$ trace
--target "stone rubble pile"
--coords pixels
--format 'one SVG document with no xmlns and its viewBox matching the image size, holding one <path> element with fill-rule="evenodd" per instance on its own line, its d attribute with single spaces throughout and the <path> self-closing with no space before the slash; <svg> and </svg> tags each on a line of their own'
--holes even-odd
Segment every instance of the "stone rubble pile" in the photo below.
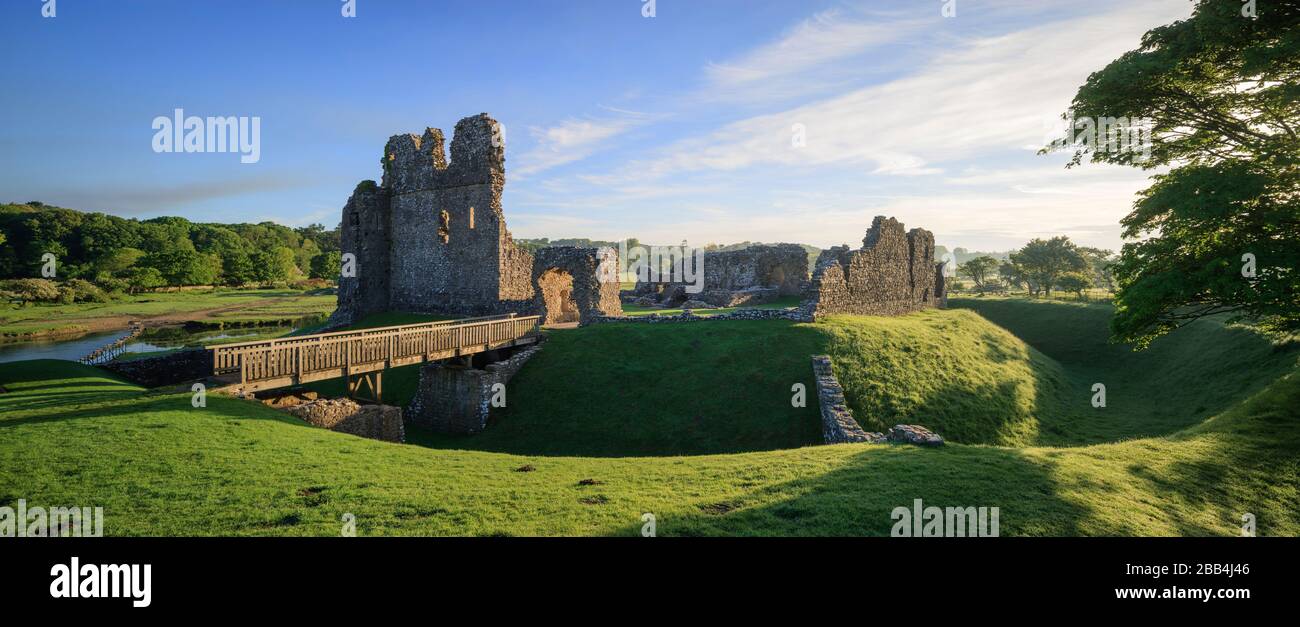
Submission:
<svg viewBox="0 0 1300 627">
<path fill-rule="evenodd" d="M 337 399 L 317 399 L 286 407 L 283 410 L 313 425 L 330 430 L 373 439 L 399 443 L 404 442 L 404 427 L 401 408 L 384 405 L 361 405 L 350 399 L 341 398 Z"/>
</svg>

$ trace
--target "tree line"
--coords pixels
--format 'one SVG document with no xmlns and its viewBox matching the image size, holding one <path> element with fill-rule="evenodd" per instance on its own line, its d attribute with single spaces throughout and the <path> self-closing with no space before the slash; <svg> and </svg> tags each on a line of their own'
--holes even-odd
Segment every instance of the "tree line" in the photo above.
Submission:
<svg viewBox="0 0 1300 627">
<path fill-rule="evenodd" d="M 321 224 L 292 228 L 270 222 L 233 224 L 196 223 L 177 216 L 138 220 L 29 202 L 0 206 L 0 260 L 0 278 L 7 280 L 9 290 L 23 286 L 47 296 L 49 287 L 31 282 L 47 278 L 52 256 L 55 279 L 94 299 L 94 291 L 134 293 L 163 287 L 205 285 L 229 287 L 283 285 L 308 279 L 335 280 L 341 258 L 338 229 L 326 230 Z"/>
<path fill-rule="evenodd" d="M 957 266 L 956 273 L 971 280 L 980 292 L 1001 288 L 1024 290 L 1034 296 L 1051 296 L 1053 290 L 1082 294 L 1086 289 L 1095 288 L 1113 290 L 1115 286 L 1113 270 L 1118 258 L 1112 251 L 1097 248 L 1077 246 L 1064 235 L 1047 239 L 1034 239 L 1018 250 L 1010 252 L 1005 261 L 986 255 L 973 258 Z"/>
</svg>

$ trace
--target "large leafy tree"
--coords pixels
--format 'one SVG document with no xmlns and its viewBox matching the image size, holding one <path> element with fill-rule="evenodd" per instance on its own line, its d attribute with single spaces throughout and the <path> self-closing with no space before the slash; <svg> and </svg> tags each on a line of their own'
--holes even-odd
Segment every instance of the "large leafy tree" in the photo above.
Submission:
<svg viewBox="0 0 1300 627">
<path fill-rule="evenodd" d="M 1084 258 L 1088 268 L 1086 272 L 1090 285 L 1110 290 L 1114 289 L 1114 282 L 1113 269 L 1116 259 L 1112 251 L 1103 249 L 1082 246 L 1077 249 Z"/>
<path fill-rule="evenodd" d="M 259 250 L 254 252 L 252 256 L 255 278 L 262 283 L 269 284 L 279 283 L 294 279 L 298 270 L 295 265 L 294 251 L 288 247 L 278 246 L 267 250 Z"/>
<path fill-rule="evenodd" d="M 333 250 L 328 252 L 320 254 L 313 258 L 310 264 L 310 277 L 313 278 L 335 281 L 339 278 L 341 270 L 341 252 L 337 250 Z"/>
<path fill-rule="evenodd" d="M 1104 142 L 1078 142 L 1068 137 L 1049 148 L 1074 150 L 1071 166 L 1085 160 L 1150 168 L 1168 167 L 1136 201 L 1132 212 L 1121 221 L 1128 242 L 1112 270 L 1118 287 L 1112 331 L 1117 339 L 1141 346 L 1191 320 L 1224 312 L 1261 322 L 1261 326 L 1286 333 L 1300 330 L 1300 117 L 1300 3 L 1259 1 L 1253 18 L 1238 0 L 1199 0 L 1191 18 L 1148 31 L 1140 46 L 1091 76 L 1075 95 L 1067 120 L 1125 119 L 1150 121 L 1149 141 L 1139 150 L 1115 150 Z"/>
<path fill-rule="evenodd" d="M 999 277 L 1009 289 L 1018 289 L 1027 286 L 1024 271 L 1008 259 L 1000 264 L 998 271 Z"/>
<path fill-rule="evenodd" d="M 992 257 L 984 255 L 974 258 L 960 265 L 957 270 L 960 275 L 970 278 L 980 290 L 984 289 L 988 280 L 997 268 L 999 262 Z"/>
<path fill-rule="evenodd" d="M 1023 248 L 1010 254 L 1010 261 L 1028 284 L 1031 292 L 1036 293 L 1040 288 L 1049 298 L 1053 288 L 1057 286 L 1060 277 L 1068 273 L 1084 271 L 1087 267 L 1087 263 L 1077 246 L 1064 236 L 1059 236 L 1049 239 L 1035 239 L 1026 244 Z"/>
</svg>

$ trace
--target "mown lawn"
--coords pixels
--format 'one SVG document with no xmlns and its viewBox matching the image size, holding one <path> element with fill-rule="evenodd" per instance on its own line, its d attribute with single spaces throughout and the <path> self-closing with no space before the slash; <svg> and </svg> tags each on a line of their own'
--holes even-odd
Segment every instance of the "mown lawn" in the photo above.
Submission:
<svg viewBox="0 0 1300 627">
<path fill-rule="evenodd" d="M 512 384 L 509 410 L 488 434 L 429 447 L 375 442 L 313 428 L 259 404 L 213 396 L 205 408 L 191 408 L 189 393 L 148 392 L 77 364 L 45 361 L 0 364 L 0 497 L 0 503 L 104 506 L 108 535 L 337 535 L 344 514 L 355 514 L 360 535 L 637 535 L 645 512 L 656 515 L 658 535 L 888 535 L 892 509 L 920 498 L 928 505 L 1000 507 L 1001 535 L 1238 535 L 1243 513 L 1255 514 L 1260 535 L 1300 535 L 1300 377 L 1278 371 L 1295 365 L 1294 348 L 1256 346 L 1257 337 L 1220 326 L 1169 338 L 1168 354 L 1119 355 L 1089 326 L 1090 312 L 1055 303 L 1042 312 L 1012 302 L 988 313 L 1021 338 L 988 323 L 972 311 L 931 312 L 893 319 L 847 317 L 822 325 L 773 324 L 733 339 L 728 321 L 674 325 L 614 325 L 560 332 Z M 969 438 L 1004 437 L 1029 443 L 1054 436 L 1070 446 L 995 446 L 952 443 L 938 450 L 874 445 L 811 446 L 730 454 L 648 456 L 618 447 L 660 446 L 693 424 L 674 415 L 688 405 L 723 416 L 728 402 L 751 402 L 751 426 L 737 413 L 727 426 L 779 438 L 764 410 L 789 401 L 788 376 L 809 370 L 806 354 L 819 348 L 831 353 L 864 414 L 885 408 L 955 429 L 963 412 L 972 416 Z M 1046 410 L 1071 407 L 1070 385 L 1096 374 L 1095 356 L 1140 360 L 1106 369 L 1124 378 L 1164 366 L 1168 372 L 1146 375 L 1150 390 L 1111 392 L 1106 411 L 1117 410 L 1114 419 L 1087 408 L 1075 417 Z M 1159 404 L 1192 410 L 1209 402 L 1210 417 L 1174 420 L 1145 410 Z M 474 450 L 504 445 L 488 436 L 510 431 L 535 450 L 524 454 Z M 870 389 L 852 375 L 860 367 L 894 374 L 895 384 Z M 567 438 L 588 453 L 555 455 L 544 447 L 546 438 Z M 661 434 L 639 432 L 630 412 L 658 421 Z M 1188 354 L 1228 359 L 1244 352 L 1240 362 L 1183 364 Z M 710 438 L 718 448 L 743 446 L 716 432 L 680 439 Z M 1251 387 L 1232 381 L 1232 368 L 1253 368 Z M 999 422 L 997 410 L 1022 406 L 1034 410 Z M 627 370 L 601 373 L 611 350 Z M 676 345 L 650 329 L 678 328 Z M 1041 383 L 1044 370 L 1058 375 L 1060 388 Z M 733 352 L 704 348 L 703 333 Z M 979 402 L 964 403 L 954 388 L 965 387 Z M 991 393 L 1006 380 L 1017 386 L 1011 394 Z M 785 388 L 780 398 L 765 396 L 778 382 Z M 1109 429 L 1113 442 L 1088 443 Z M 1217 386 L 1217 391 L 1189 391 L 1185 385 Z"/>
</svg>

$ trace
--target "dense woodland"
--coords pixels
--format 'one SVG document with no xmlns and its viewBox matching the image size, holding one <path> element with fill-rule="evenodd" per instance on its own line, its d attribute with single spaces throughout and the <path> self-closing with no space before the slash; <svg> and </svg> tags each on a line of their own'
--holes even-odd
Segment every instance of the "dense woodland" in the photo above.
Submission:
<svg viewBox="0 0 1300 627">
<path fill-rule="evenodd" d="M 140 220 L 50 206 L 39 202 L 0 205 L 0 278 L 8 279 L 3 288 L 24 300 L 69 300 L 67 291 L 60 297 L 49 298 L 48 290 L 71 287 L 74 300 L 98 300 L 102 293 L 124 292 L 132 293 L 165 287 L 204 285 L 232 287 L 290 285 L 312 279 L 332 280 L 340 261 L 338 230 L 315 225 L 295 229 L 269 222 L 257 224 L 194 223 L 179 217 L 162 217 Z M 43 271 L 50 261 L 46 253 L 54 255 L 54 277 Z"/>
</svg>

